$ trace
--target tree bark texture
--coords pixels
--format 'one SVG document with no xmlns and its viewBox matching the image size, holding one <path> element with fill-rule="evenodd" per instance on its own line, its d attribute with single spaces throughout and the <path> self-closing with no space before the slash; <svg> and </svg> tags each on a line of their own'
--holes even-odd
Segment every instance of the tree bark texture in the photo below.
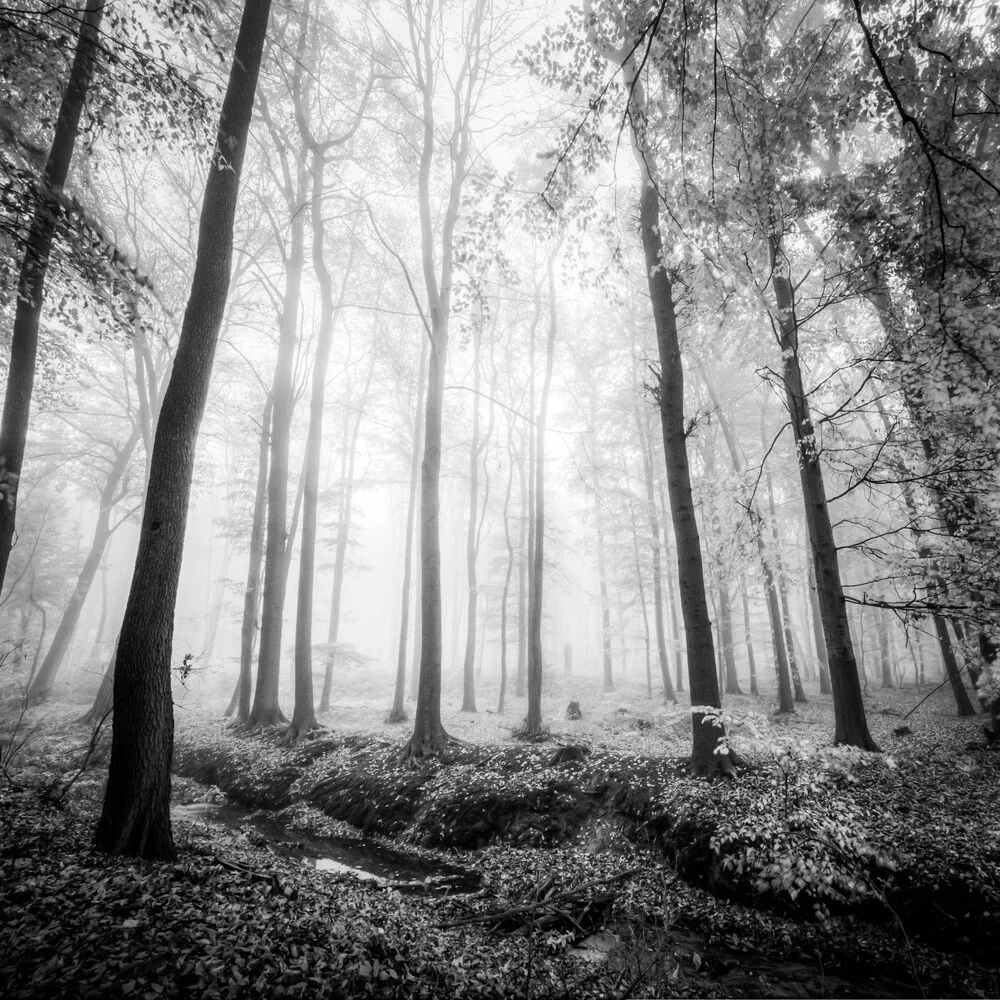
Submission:
<svg viewBox="0 0 1000 1000">
<path fill-rule="evenodd" d="M 879 748 L 868 730 L 858 670 L 851 638 L 835 540 L 827 502 L 818 446 L 798 358 L 798 325 L 787 259 L 782 251 L 780 237 L 770 236 L 770 253 L 772 280 L 777 308 L 777 329 L 782 358 L 782 370 L 786 399 L 796 447 L 810 544 L 815 569 L 820 610 L 829 663 L 835 714 L 835 742 L 877 752 Z"/>
<path fill-rule="evenodd" d="M 641 173 L 640 226 L 650 299 L 653 311 L 660 367 L 660 409 L 668 490 L 675 538 L 682 618 L 685 626 L 689 689 L 691 698 L 693 747 L 691 766 L 693 773 L 705 775 L 733 769 L 728 754 L 715 752 L 725 734 L 724 727 L 707 718 L 704 709 L 721 710 L 721 697 L 715 671 L 715 650 L 707 604 L 701 548 L 693 500 L 684 419 L 684 376 L 680 350 L 672 283 L 665 263 L 654 158 L 644 139 L 645 96 L 632 53 L 624 62 L 626 82 L 630 89 L 630 111 L 632 146 Z"/>
<path fill-rule="evenodd" d="M 114 685 L 115 712 L 110 765 L 102 812 L 95 835 L 96 847 L 110 853 L 165 859 L 175 856 L 169 814 L 173 724 L 170 666 L 175 606 L 198 430 L 206 402 L 230 278 L 234 221 L 244 157 L 271 0 L 246 0 L 202 206 L 194 277 L 170 380 L 165 391 L 156 431 L 135 570 L 118 644 Z"/>
</svg>

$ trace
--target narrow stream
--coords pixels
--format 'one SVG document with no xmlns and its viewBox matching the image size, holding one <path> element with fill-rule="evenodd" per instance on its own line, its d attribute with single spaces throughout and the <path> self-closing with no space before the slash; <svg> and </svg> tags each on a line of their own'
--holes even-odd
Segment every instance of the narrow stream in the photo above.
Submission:
<svg viewBox="0 0 1000 1000">
<path fill-rule="evenodd" d="M 171 806 L 172 819 L 237 831 L 249 829 L 265 840 L 270 850 L 279 855 L 298 859 L 305 865 L 318 871 L 346 873 L 411 893 L 447 894 L 473 891 L 478 888 L 481 880 L 479 873 L 447 862 L 429 859 L 358 837 L 318 837 L 287 828 L 264 812 L 250 810 L 227 804 L 195 803 Z"/>
</svg>

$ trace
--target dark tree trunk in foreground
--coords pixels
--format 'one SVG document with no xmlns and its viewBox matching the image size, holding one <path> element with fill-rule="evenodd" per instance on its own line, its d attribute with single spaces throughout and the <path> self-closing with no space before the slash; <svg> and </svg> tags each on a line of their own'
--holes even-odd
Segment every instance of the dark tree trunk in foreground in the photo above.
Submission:
<svg viewBox="0 0 1000 1000">
<path fill-rule="evenodd" d="M 40 668 L 33 678 L 26 695 L 27 703 L 32 704 L 45 700 L 50 694 L 57 674 L 76 629 L 82 610 L 114 529 L 110 522 L 114 507 L 121 498 L 117 494 L 134 450 L 141 436 L 141 429 L 136 425 L 124 445 L 117 451 L 101 494 L 98 520 L 90 550 L 81 569 L 76 586 L 65 609 L 50 646 Z"/>
<path fill-rule="evenodd" d="M 798 327 L 788 261 L 782 250 L 779 237 L 771 236 L 770 257 L 777 310 L 777 329 L 786 399 L 797 452 L 808 531 L 808 538 L 815 569 L 820 609 L 829 663 L 836 720 L 834 742 L 876 752 L 880 750 L 868 730 L 859 676 L 848 621 L 836 545 L 830 517 L 816 437 L 798 358 Z"/>
<path fill-rule="evenodd" d="M 107 0 L 88 0 L 82 12 L 74 60 L 59 110 L 51 147 L 36 193 L 37 200 L 29 229 L 19 274 L 7 380 L 0 432 L 0 591 L 3 586 L 14 537 L 18 488 L 25 449 L 35 373 L 39 332 L 46 278 L 57 221 L 61 211 L 61 202 L 98 50 L 100 26 Z"/>
<path fill-rule="evenodd" d="M 535 456 L 534 503 L 535 532 L 529 583 L 528 709 L 524 729 L 530 734 L 538 734 L 542 728 L 541 707 L 543 657 L 541 634 L 543 601 L 545 520 L 544 509 L 545 437 L 548 402 L 552 379 L 555 343 L 558 327 L 555 282 L 555 263 L 562 242 L 561 238 L 550 253 L 547 270 L 549 303 L 549 327 L 546 348 L 545 370 L 537 418 Z"/>
<path fill-rule="evenodd" d="M 201 212 L 195 271 L 171 375 L 164 397 L 156 431 L 134 576 L 118 644 L 114 689 L 115 710 L 111 758 L 102 812 L 95 835 L 96 847 L 110 853 L 164 859 L 175 856 L 169 815 L 173 725 L 170 666 L 174 614 L 198 430 L 205 405 L 230 280 L 233 230 L 243 160 L 270 8 L 270 0 L 246 0 Z"/>
<path fill-rule="evenodd" d="M 259 624 L 260 594 L 262 575 L 264 532 L 266 513 L 268 464 L 272 407 L 272 396 L 268 394 L 262 416 L 258 456 L 258 467 L 249 545 L 249 561 L 241 629 L 240 671 L 236 689 L 226 715 L 231 716 L 235 711 L 235 723 L 240 726 L 248 720 L 251 708 L 252 666 Z"/>
<path fill-rule="evenodd" d="M 405 547 L 401 610 L 394 698 L 388 722 L 397 723 L 405 720 L 404 698 L 406 678 L 407 646 L 410 615 L 410 596 L 412 572 L 413 539 L 417 502 L 417 489 L 419 477 L 424 403 L 424 389 L 427 355 L 427 341 L 423 340 L 421 347 L 420 361 L 417 379 L 417 393 L 414 419 L 409 492 L 405 538 Z"/>
<path fill-rule="evenodd" d="M 708 611 L 699 533 L 695 515 L 685 431 L 684 406 L 684 375 L 680 351 L 672 280 L 664 263 L 663 231 L 659 209 L 659 184 L 654 152 L 647 142 L 645 131 L 646 114 L 644 89 L 633 48 L 611 50 L 604 45 L 604 55 L 621 66 L 629 96 L 629 113 L 632 148 L 641 176 L 639 222 L 657 341 L 660 370 L 660 409 L 668 490 L 676 544 L 682 615 L 685 626 L 693 740 L 691 771 L 699 775 L 734 772 L 731 752 L 717 753 L 726 731 L 714 714 L 721 709 L 721 697 L 716 676 L 714 643 Z"/>
</svg>

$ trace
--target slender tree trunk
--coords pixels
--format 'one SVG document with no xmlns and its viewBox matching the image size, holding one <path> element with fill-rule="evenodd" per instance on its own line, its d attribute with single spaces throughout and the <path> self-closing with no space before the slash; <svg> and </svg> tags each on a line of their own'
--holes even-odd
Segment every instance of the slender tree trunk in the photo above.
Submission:
<svg viewBox="0 0 1000 1000">
<path fill-rule="evenodd" d="M 297 164 L 297 181 L 293 192 L 285 192 L 291 217 L 290 239 L 285 271 L 285 289 L 282 304 L 278 354 L 271 391 L 272 411 L 267 496 L 266 535 L 264 555 L 264 576 L 258 666 L 253 706 L 245 726 L 252 729 L 288 722 L 279 706 L 279 688 L 282 651 L 283 619 L 287 582 L 287 549 L 291 544 L 287 525 L 290 434 L 294 404 L 292 381 L 297 335 L 300 292 L 304 267 L 305 217 L 304 206 L 307 196 L 308 175 L 303 162 Z"/>
<path fill-rule="evenodd" d="M 346 453 L 346 470 L 342 463 L 341 511 L 338 522 L 333 585 L 328 633 L 328 646 L 320 708 L 320 713 L 330 711 L 334 659 L 338 641 L 343 589 L 346 567 L 346 559 L 351 527 L 355 486 L 354 472 L 361 425 L 366 411 L 375 368 L 375 358 L 373 354 L 358 403 L 349 443 L 345 441 Z"/>
<path fill-rule="evenodd" d="M 423 655 L 423 644 L 420 630 L 422 626 L 421 615 L 418 614 L 413 624 L 413 657 L 410 664 L 410 690 L 409 701 L 417 701 L 417 692 L 420 687 L 420 659 Z M 414 584 L 414 591 L 419 602 L 420 596 L 424 591 L 423 584 L 423 573 L 420 560 L 417 559 L 417 578 Z M 418 495 L 417 500 L 417 510 L 420 510 L 420 499 Z M 422 412 L 420 416 L 422 421 L 424 416 Z M 420 543 L 419 536 L 416 543 Z"/>
<path fill-rule="evenodd" d="M 823 632 L 817 589 L 815 583 L 815 573 L 813 564 L 810 559 L 809 564 L 809 581 L 808 579 L 811 619 L 819 666 L 820 694 L 832 694 L 825 639 Z"/>
<path fill-rule="evenodd" d="M 527 630 L 527 567 L 530 556 L 530 546 L 526 550 L 529 501 L 525 470 L 525 450 L 522 443 L 518 457 L 520 508 L 518 554 L 518 653 L 515 683 L 515 693 L 518 698 L 526 696 Z M 529 429 L 529 448 L 531 430 Z"/>
<path fill-rule="evenodd" d="M 733 771 L 730 753 L 716 753 L 720 739 L 725 739 L 725 730 L 703 710 L 721 710 L 721 697 L 715 672 L 715 655 L 711 623 L 708 612 L 699 535 L 692 494 L 684 414 L 684 380 L 671 278 L 663 264 L 664 252 L 654 157 L 640 124 L 645 121 L 645 97 L 636 66 L 634 53 L 630 53 L 624 63 L 626 82 L 629 86 L 633 148 L 641 172 L 640 227 L 660 362 L 660 407 L 668 490 L 675 537 L 682 612 L 686 637 L 688 674 L 692 711 L 692 772 L 701 775 Z"/>
<path fill-rule="evenodd" d="M 610 621 L 610 606 L 608 590 L 603 528 L 603 521 L 600 508 L 599 474 L 595 463 L 594 475 L 595 481 L 595 527 L 597 538 L 597 563 L 601 606 L 603 669 L 603 691 L 608 692 L 615 690 L 611 649 L 612 641 Z"/>
<path fill-rule="evenodd" d="M 514 544 L 510 536 L 510 495 L 514 485 L 514 429 L 512 423 L 508 426 L 507 443 L 507 453 L 510 457 L 510 464 L 507 473 L 507 490 L 503 499 L 503 539 L 507 549 L 507 568 L 503 580 L 503 591 L 500 596 L 500 693 L 497 699 L 497 714 L 502 716 L 507 705 L 507 601 L 510 594 L 510 581 L 514 573 Z"/>
<path fill-rule="evenodd" d="M 751 623 L 747 586 L 745 578 L 741 573 L 740 584 L 744 625 L 745 644 L 747 652 L 750 681 L 750 694 L 756 697 L 759 693 L 758 688 L 755 652 L 752 640 Z"/>
<path fill-rule="evenodd" d="M 35 704 L 48 699 L 67 650 L 76 630 L 82 610 L 114 529 L 110 522 L 114 507 L 121 498 L 118 491 L 141 435 L 139 425 L 134 425 L 131 435 L 117 452 L 110 468 L 101 494 L 99 516 L 90 550 L 81 569 L 74 591 L 65 609 L 50 646 L 39 670 L 34 676 L 26 694 L 27 704 Z"/>
<path fill-rule="evenodd" d="M 478 597 L 477 566 L 478 546 L 477 542 L 480 445 L 479 395 L 481 382 L 480 371 L 480 334 L 478 328 L 474 334 L 474 382 L 472 440 L 470 445 L 469 474 L 470 499 L 466 541 L 466 565 L 468 584 L 466 626 L 466 644 L 463 666 L 463 700 L 461 710 L 465 712 L 476 712 L 475 687 L 475 649 L 477 633 L 477 601 Z"/>
<path fill-rule="evenodd" d="M 195 270 L 170 380 L 165 391 L 155 437 L 135 571 L 117 649 L 114 688 L 115 713 L 110 764 L 102 812 L 95 834 L 96 847 L 110 853 L 164 859 L 175 856 L 169 814 L 173 726 L 170 667 L 176 598 L 197 435 L 207 397 L 215 351 L 229 287 L 234 219 L 247 137 L 270 9 L 270 0 L 246 0 L 202 206 Z"/>
<path fill-rule="evenodd" d="M 440 479 L 442 411 L 448 331 L 442 316 L 431 338 L 421 486 L 421 648 L 420 671 L 414 729 L 408 749 L 410 756 L 422 756 L 439 752 L 448 739 L 441 720 L 442 609 L 441 605 L 440 510 L 439 483 Z"/>
<path fill-rule="evenodd" d="M 251 703 L 252 665 L 259 626 L 260 593 L 267 497 L 268 461 L 270 449 L 270 434 L 273 396 L 269 393 L 266 399 L 261 422 L 258 453 L 258 465 L 249 546 L 249 562 L 244 597 L 244 605 L 241 629 L 241 649 L 239 677 L 233 697 L 225 714 L 228 718 L 235 712 L 235 723 L 242 726 L 249 718 Z"/>
<path fill-rule="evenodd" d="M 667 649 L 663 609 L 663 578 L 661 556 L 660 527 L 655 497 L 650 438 L 648 419 L 644 419 L 637 405 L 634 411 L 642 458 L 648 517 L 652 539 L 654 621 L 656 634 L 658 660 L 664 695 L 664 701 L 676 704 L 676 697 L 671 679 Z"/>
<path fill-rule="evenodd" d="M 301 735 L 317 728 L 314 703 L 312 648 L 315 560 L 326 379 L 334 332 L 335 314 L 332 279 L 325 261 L 325 226 L 322 210 L 325 164 L 324 154 L 314 145 L 312 151 L 312 189 L 311 214 L 313 267 L 320 292 L 320 320 L 313 365 L 309 420 L 306 442 L 302 486 L 303 502 L 295 635 L 294 670 L 294 706 L 292 719 L 282 738 L 284 744 L 294 743 Z M 353 246 L 345 268 L 341 290 L 341 302 L 352 270 Z"/>
<path fill-rule="evenodd" d="M 417 494 L 422 448 L 422 434 L 424 411 L 424 392 L 428 345 L 426 340 L 422 340 L 417 381 L 417 393 L 412 436 L 413 444 L 411 458 L 410 481 L 405 538 L 405 548 L 396 680 L 393 704 L 388 722 L 397 723 L 405 720 L 404 694 L 406 679 L 407 645 L 408 640 L 414 528 L 417 505 Z M 414 664 L 420 659 L 415 656 Z M 419 617 L 416 623 L 419 630 Z"/>
<path fill-rule="evenodd" d="M 63 193 L 98 52 L 100 28 L 107 0 L 88 0 L 82 10 L 73 64 L 59 110 L 52 143 L 36 193 L 36 204 L 26 239 L 18 280 L 15 312 L 0 432 L 0 590 L 4 583 L 15 530 L 17 496 L 26 443 L 35 374 L 40 322 L 45 292 L 45 284 L 56 227 L 62 210 Z"/>
<path fill-rule="evenodd" d="M 836 546 L 825 490 L 819 452 L 807 395 L 803 385 L 798 354 L 798 327 L 788 261 L 782 250 L 779 236 L 770 236 L 770 253 L 772 280 L 778 312 L 777 322 L 785 394 L 796 446 L 809 538 L 816 574 L 820 611 L 826 643 L 833 693 L 835 720 L 834 742 L 876 752 L 880 749 L 868 730 L 859 677 L 849 627 Z"/>
<path fill-rule="evenodd" d="M 113 707 L 113 698 L 117 652 L 116 648 L 103 675 L 95 700 L 91 707 L 78 721 L 82 725 L 93 726 L 105 718 L 111 711 Z"/>
<path fill-rule="evenodd" d="M 543 658 L 541 634 L 544 576 L 545 508 L 544 482 L 545 478 L 545 438 L 548 403 L 553 371 L 555 344 L 558 328 L 555 276 L 555 263 L 563 241 L 561 236 L 549 255 L 547 267 L 549 306 L 549 327 L 546 348 L 545 370 L 537 419 L 535 456 L 536 468 L 534 479 L 534 512 L 535 528 L 531 570 L 529 579 L 528 709 L 525 724 L 526 731 L 531 734 L 540 733 L 542 724 L 541 706 Z"/>
<path fill-rule="evenodd" d="M 976 714 L 975 709 L 967 692 L 948 631 L 947 623 L 941 614 L 934 613 L 932 617 L 939 644 L 945 674 L 950 684 L 956 703 L 958 715 L 962 717 L 972 716 Z"/>
<path fill-rule="evenodd" d="M 892 674 L 892 658 L 890 653 L 888 625 L 885 619 L 885 610 L 880 608 L 877 613 L 876 624 L 879 645 L 881 680 L 882 689 L 891 689 L 895 687 Z"/>
</svg>

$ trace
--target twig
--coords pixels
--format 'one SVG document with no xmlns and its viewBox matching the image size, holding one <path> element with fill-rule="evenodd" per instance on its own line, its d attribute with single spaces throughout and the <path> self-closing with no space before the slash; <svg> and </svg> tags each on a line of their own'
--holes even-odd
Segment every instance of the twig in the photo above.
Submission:
<svg viewBox="0 0 1000 1000">
<path fill-rule="evenodd" d="M 626 879 L 640 872 L 642 868 L 634 868 L 607 878 L 593 880 L 535 902 L 520 904 L 502 911 L 468 917 L 433 925 L 437 930 L 478 923 L 495 923 L 511 917 L 545 908 L 555 908 L 554 904 L 573 897 L 586 889 L 598 886 L 613 884 Z"/>
</svg>

